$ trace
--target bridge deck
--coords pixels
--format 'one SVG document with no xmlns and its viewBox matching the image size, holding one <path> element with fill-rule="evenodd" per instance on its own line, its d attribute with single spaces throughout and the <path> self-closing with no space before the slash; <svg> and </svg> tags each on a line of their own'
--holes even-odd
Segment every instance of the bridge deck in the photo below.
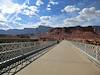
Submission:
<svg viewBox="0 0 100 75">
<path fill-rule="evenodd" d="M 41 57 L 25 68 L 16 74 L 17 75 L 100 75 L 100 69 L 97 67 L 84 56 L 78 49 L 69 42 L 67 41 L 62 41 L 62 42 L 52 49 L 47 53 Z"/>
</svg>

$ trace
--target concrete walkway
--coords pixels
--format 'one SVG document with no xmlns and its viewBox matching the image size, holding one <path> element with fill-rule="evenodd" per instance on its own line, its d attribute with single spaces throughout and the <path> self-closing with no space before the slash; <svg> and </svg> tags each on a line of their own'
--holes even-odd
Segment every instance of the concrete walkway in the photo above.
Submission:
<svg viewBox="0 0 100 75">
<path fill-rule="evenodd" d="M 69 42 L 67 41 L 62 41 L 62 42 L 52 49 L 47 53 L 41 57 L 25 68 L 16 74 L 17 75 L 100 75 L 100 68 L 96 67 L 93 63 L 88 60 L 87 57 L 86 57 L 74 46 Z"/>
</svg>

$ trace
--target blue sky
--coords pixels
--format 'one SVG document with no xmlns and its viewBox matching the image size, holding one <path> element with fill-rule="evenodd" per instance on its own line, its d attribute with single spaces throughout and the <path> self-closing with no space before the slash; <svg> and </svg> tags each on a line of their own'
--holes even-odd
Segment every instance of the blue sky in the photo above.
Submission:
<svg viewBox="0 0 100 75">
<path fill-rule="evenodd" d="M 100 26 L 100 0 L 0 0 L 0 29 L 16 29 L 31 28 L 38 27 L 40 25 L 56 27 L 68 27 L 81 25 L 81 26 L 98 25 Z"/>
</svg>

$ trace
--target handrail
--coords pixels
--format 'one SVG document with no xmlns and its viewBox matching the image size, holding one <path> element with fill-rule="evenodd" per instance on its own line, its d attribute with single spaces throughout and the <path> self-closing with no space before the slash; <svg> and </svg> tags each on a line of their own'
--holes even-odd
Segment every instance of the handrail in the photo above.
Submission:
<svg viewBox="0 0 100 75">
<path fill-rule="evenodd" d="M 95 45 L 89 44 L 78 42 L 71 41 L 71 43 L 75 45 L 75 46 L 79 48 L 87 55 L 92 59 L 99 64 L 100 64 L 100 46 L 98 45 L 99 46 Z"/>
<path fill-rule="evenodd" d="M 23 42 L 23 43 L 17 43 L 15 44 L 15 43 L 12 43 L 10 45 L 18 45 L 18 49 L 15 49 L 15 47 L 14 46 L 12 46 L 12 49 L 10 51 L 9 48 L 5 49 L 5 52 L 3 52 L 3 50 L 0 50 L 1 53 L 0 53 L 0 75 L 4 74 L 4 73 L 8 73 L 9 72 L 9 74 L 13 75 L 16 71 L 15 72 L 11 72 L 11 73 L 9 71 L 11 71 L 11 69 L 15 68 L 17 66 L 24 63 L 23 63 L 28 61 L 29 64 L 31 59 L 33 59 L 35 55 L 36 56 L 36 59 L 38 55 L 41 55 L 45 51 L 45 49 L 54 45 L 57 44 L 57 41 L 49 41 L 44 43 L 44 42 L 28 42 L 28 43 L 27 42 Z M 9 45 L 9 44 L 0 44 L 0 46 Z M 21 45 L 21 48 L 19 48 L 19 45 Z M 2 48 L 2 47 L 0 47 L 1 49 L 3 49 L 4 47 Z M 15 66 L 12 66 L 12 65 L 16 64 Z M 7 46 L 5 46 L 6 48 Z M 13 73 L 13 74 L 10 74 Z M 18 62 L 20 62 L 18 63 Z M 8 68 L 8 67 L 10 67 Z M 8 57 L 7 57 L 8 56 Z M 17 64 L 16 64 L 17 63 Z M 27 64 L 26 64 L 27 65 Z M 25 66 L 25 65 L 24 65 Z M 5 69 L 5 70 L 4 70 Z"/>
</svg>

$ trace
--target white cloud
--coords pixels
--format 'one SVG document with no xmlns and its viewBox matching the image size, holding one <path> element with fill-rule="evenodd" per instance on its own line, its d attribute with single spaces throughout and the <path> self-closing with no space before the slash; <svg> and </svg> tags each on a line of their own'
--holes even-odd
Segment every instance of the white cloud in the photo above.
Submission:
<svg viewBox="0 0 100 75">
<path fill-rule="evenodd" d="M 41 0 L 37 0 L 36 3 L 37 6 L 40 6 L 44 4 L 45 3 Z"/>
<path fill-rule="evenodd" d="M 74 17 L 75 18 L 68 18 L 64 20 L 65 27 L 66 26 L 75 26 L 80 25 L 80 23 L 81 21 Z"/>
<path fill-rule="evenodd" d="M 49 2 L 46 9 L 49 11 L 51 10 L 51 6 L 59 4 L 60 3 L 53 1 L 55 0 L 49 0 Z"/>
<path fill-rule="evenodd" d="M 41 16 L 40 18 L 41 22 L 40 20 L 40 25 L 42 25 L 54 27 L 63 27 L 64 26 L 63 21 L 65 18 L 65 16 L 64 15 L 61 15 L 57 16 Z"/>
<path fill-rule="evenodd" d="M 1 0 L 0 7 L 0 11 L 4 14 L 11 14 L 17 12 L 15 11 L 20 11 L 21 7 L 21 5 L 17 4 L 12 2 L 12 0 Z"/>
<path fill-rule="evenodd" d="M 95 7 L 90 7 L 92 8 L 85 8 L 81 11 L 79 12 L 80 16 L 77 16 L 82 19 L 82 18 L 88 20 L 94 19 L 95 18 L 100 17 L 100 10 L 96 10 Z"/>
<path fill-rule="evenodd" d="M 31 11 L 35 12 L 38 12 L 38 7 L 34 6 L 30 6 L 28 7 Z"/>
<path fill-rule="evenodd" d="M 62 10 L 60 11 L 64 12 L 64 11 L 68 13 L 76 12 L 80 10 L 80 9 L 74 6 L 69 5 L 67 6 Z"/>
<path fill-rule="evenodd" d="M 1 26 L 0 27 L 4 28 L 5 25 L 5 29 L 14 28 L 12 27 L 17 27 L 17 24 L 19 28 L 20 23 L 16 22 L 18 23 L 13 23 L 17 20 L 21 20 L 22 19 L 18 17 L 18 15 L 19 13 L 24 14 L 30 16 L 30 17 L 36 15 L 34 16 L 38 16 L 38 13 L 39 11 L 37 6 L 30 6 L 26 5 L 28 0 L 25 0 L 23 4 L 19 5 L 21 4 L 15 3 L 12 1 L 14 0 L 0 0 L 0 21 L 4 21 L 5 22 L 0 22 L 0 25 L 3 25 Z M 13 24 L 8 24 L 11 22 Z M 14 14 L 13 15 L 13 16 L 10 15 Z"/>
<path fill-rule="evenodd" d="M 48 7 L 47 6 L 47 10 L 50 11 L 52 9 Z"/>
<path fill-rule="evenodd" d="M 12 29 L 13 28 L 10 23 L 10 26 L 9 23 L 5 21 L 0 21 L 0 29 L 6 29 L 4 30 L 8 29 Z"/>
<path fill-rule="evenodd" d="M 49 4 L 54 5 L 60 4 L 59 3 L 52 0 L 51 0 L 49 2 Z"/>
<path fill-rule="evenodd" d="M 37 26 L 38 24 L 37 23 L 33 24 L 34 23 L 22 24 L 18 23 L 20 24 L 18 24 L 17 22 L 18 26 L 17 24 L 13 29 L 17 29 L 30 28 L 35 28 L 39 26 Z M 15 24 L 16 24 L 16 23 L 15 22 Z"/>
<path fill-rule="evenodd" d="M 67 26 L 72 26 L 83 25 L 81 26 L 91 25 L 100 23 L 100 22 L 96 21 L 99 19 L 100 19 L 100 10 L 96 10 L 95 7 L 90 7 L 92 8 L 85 8 L 81 10 L 83 11 L 80 11 L 78 16 L 70 18 L 66 18 L 64 21 L 64 24 Z M 97 23 L 97 22 L 98 22 L 99 23 Z"/>
<path fill-rule="evenodd" d="M 0 14 L 0 21 L 6 21 L 6 20 L 5 16 L 1 13 Z"/>
<path fill-rule="evenodd" d="M 19 21 L 23 19 L 21 17 L 17 17 L 16 16 L 15 20 Z"/>
<path fill-rule="evenodd" d="M 20 13 L 27 15 L 31 17 L 32 16 L 36 16 L 37 15 L 38 16 L 37 12 L 38 13 L 39 12 L 38 7 L 34 6 L 28 6 Z"/>
<path fill-rule="evenodd" d="M 21 12 L 22 7 L 23 9 L 22 5 L 15 3 L 11 0 L 0 0 L 0 12 L 4 17 L 5 20 L 6 18 L 5 24 L 6 26 L 6 23 L 14 21 L 14 18 L 16 18 L 12 16 L 11 18 L 11 15 L 15 13 L 16 13 L 15 15 L 17 16 L 17 13 L 20 12 Z M 12 17 L 13 17 L 13 18 L 12 19 Z M 8 25 L 8 27 L 9 27 L 9 26 Z M 11 26 L 10 27 L 11 29 Z"/>
<path fill-rule="evenodd" d="M 43 23 L 48 24 L 48 23 L 51 18 L 51 16 L 42 16 L 40 17 L 41 23 Z"/>
<path fill-rule="evenodd" d="M 46 9 L 49 11 L 51 10 L 51 6 L 52 5 L 48 4 Z"/>
<path fill-rule="evenodd" d="M 52 5 L 48 4 L 47 7 L 50 8 L 51 6 Z"/>
<path fill-rule="evenodd" d="M 50 16 L 41 16 L 40 19 L 42 21 L 47 21 L 52 17 Z"/>
<path fill-rule="evenodd" d="M 0 10 L 2 14 L 6 15 L 10 15 L 14 13 L 16 14 L 14 16 L 10 18 L 10 22 L 11 21 L 18 15 L 18 13 L 26 14 L 24 15 L 32 16 L 37 15 L 38 11 L 38 7 L 36 6 L 30 6 L 26 5 L 27 1 L 28 0 L 25 0 L 23 4 L 22 5 L 15 3 L 11 0 L 1 0 L 0 3 Z M 6 18 L 7 18 L 7 17 L 6 16 Z"/>
</svg>

